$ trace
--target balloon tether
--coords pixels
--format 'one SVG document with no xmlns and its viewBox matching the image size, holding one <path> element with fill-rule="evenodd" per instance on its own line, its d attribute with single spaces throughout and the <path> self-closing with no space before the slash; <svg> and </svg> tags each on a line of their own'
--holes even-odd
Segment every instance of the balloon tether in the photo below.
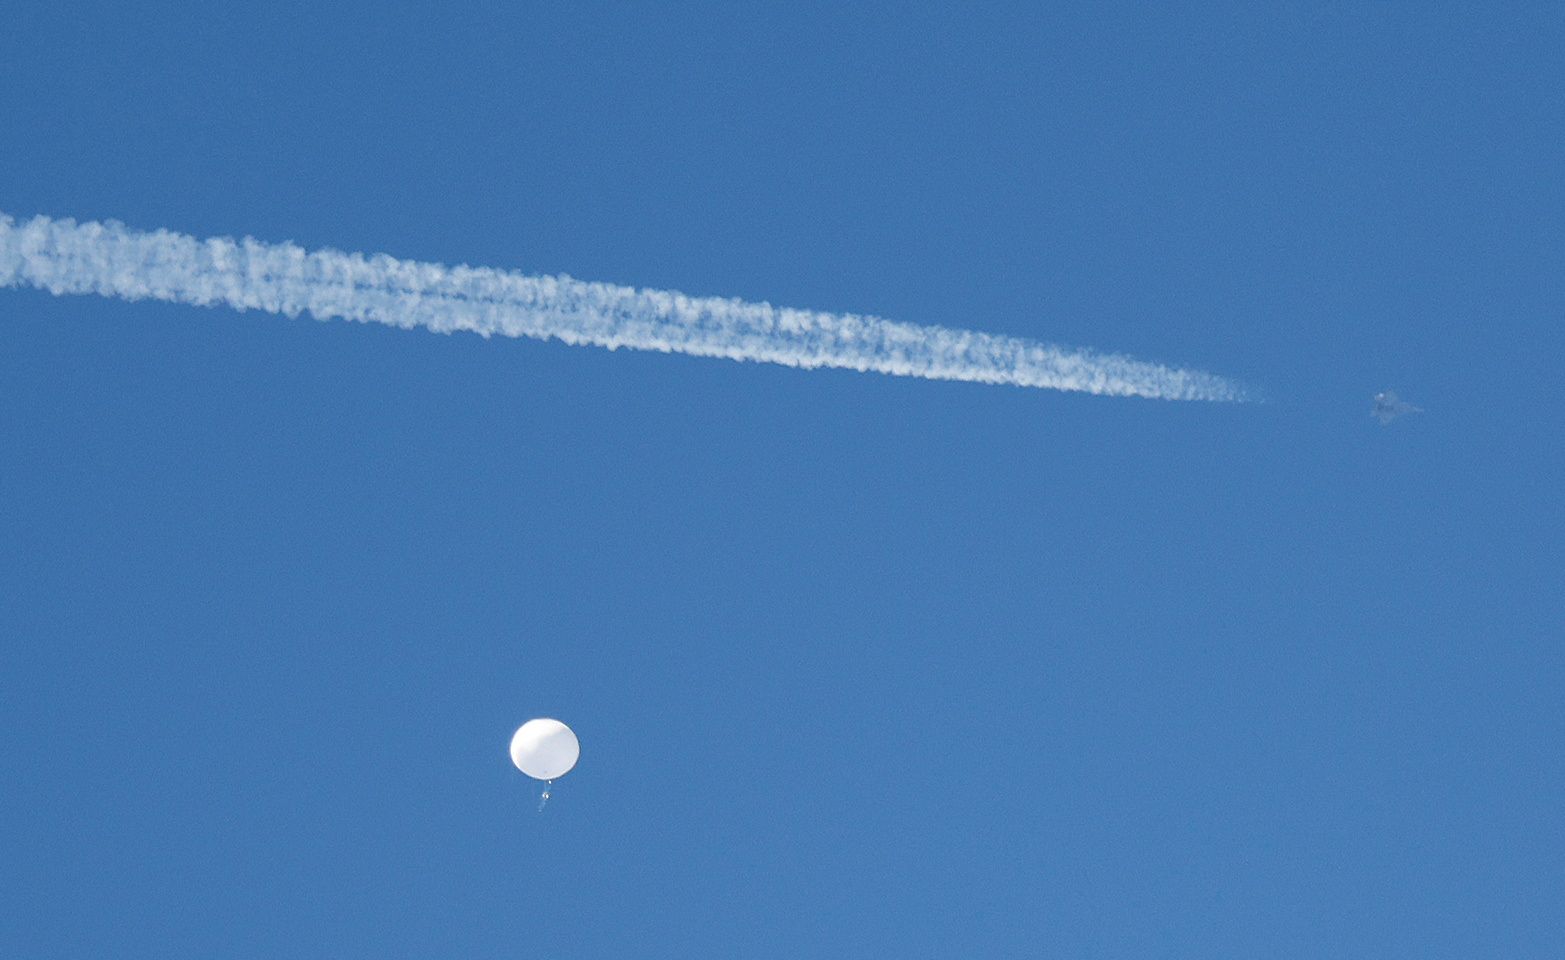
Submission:
<svg viewBox="0 0 1565 960">
<path fill-rule="evenodd" d="M 550 792 L 552 787 L 552 779 L 547 781 L 541 795 L 538 810 L 541 813 L 550 796 Z"/>
</svg>

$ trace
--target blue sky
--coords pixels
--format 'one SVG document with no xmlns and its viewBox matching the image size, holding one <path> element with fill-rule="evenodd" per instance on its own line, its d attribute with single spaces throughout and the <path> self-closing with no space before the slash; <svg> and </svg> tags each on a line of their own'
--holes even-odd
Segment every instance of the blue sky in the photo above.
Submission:
<svg viewBox="0 0 1565 960">
<path fill-rule="evenodd" d="M 0 804 L 0 953 L 22 956 L 1083 957 L 1553 957 L 1563 936 L 1565 450 L 1561 437 L 1565 219 L 1565 16 L 1557 6 L 1071 5 L 989 7 L 829 5 L 303 6 L 55 4 L 14 10 L 0 36 L 0 209 L 480 264 L 1023 335 L 1214 371 L 1259 386 L 1266 404 L 1225 405 L 1114 399 L 414 332 L 158 304 L 0 292 Z M 515 725 L 540 713 L 572 723 L 584 753 L 543 814 L 504 750 Z M 1370 395 L 1389 386 L 1428 411 L 1382 429 L 1369 418 Z"/>
</svg>

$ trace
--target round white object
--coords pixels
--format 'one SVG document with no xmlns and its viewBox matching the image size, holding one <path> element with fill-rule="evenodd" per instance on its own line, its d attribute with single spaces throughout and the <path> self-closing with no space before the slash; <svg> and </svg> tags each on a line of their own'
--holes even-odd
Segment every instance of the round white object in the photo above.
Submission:
<svg viewBox="0 0 1565 960">
<path fill-rule="evenodd" d="M 578 739 L 570 728 L 558 720 L 547 718 L 528 720 L 514 734 L 510 744 L 510 755 L 513 763 L 520 771 L 532 778 L 548 781 L 555 779 L 570 771 L 577 762 L 580 753 Z"/>
</svg>

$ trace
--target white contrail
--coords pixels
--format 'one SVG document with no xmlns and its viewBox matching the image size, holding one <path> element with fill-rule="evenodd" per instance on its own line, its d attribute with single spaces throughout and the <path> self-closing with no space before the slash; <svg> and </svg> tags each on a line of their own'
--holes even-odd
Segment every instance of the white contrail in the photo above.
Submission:
<svg viewBox="0 0 1565 960">
<path fill-rule="evenodd" d="M 1156 398 L 1231 401 L 1247 399 L 1242 387 L 1211 374 L 981 332 L 900 323 L 870 316 L 826 313 L 740 301 L 463 266 L 454 267 L 325 249 L 309 252 L 295 245 L 223 238 L 203 240 L 164 230 L 143 233 L 113 221 L 83 223 L 39 216 L 22 224 L 0 213 L 0 286 L 32 285 L 55 294 L 95 294 L 132 300 L 148 298 L 201 306 L 224 305 L 294 316 L 304 312 L 322 320 L 337 318 L 446 332 L 461 330 L 509 336 L 774 363 L 801 368 L 833 367 L 905 376 Z"/>
</svg>

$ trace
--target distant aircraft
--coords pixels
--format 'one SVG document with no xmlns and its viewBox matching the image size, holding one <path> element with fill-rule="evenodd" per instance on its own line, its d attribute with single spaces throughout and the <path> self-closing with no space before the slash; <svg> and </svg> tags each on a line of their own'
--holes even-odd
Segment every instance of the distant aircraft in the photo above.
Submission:
<svg viewBox="0 0 1565 960">
<path fill-rule="evenodd" d="M 1388 390 L 1377 394 L 1373 397 L 1372 415 L 1383 426 L 1389 425 L 1393 421 L 1404 415 L 1423 412 L 1421 408 L 1402 401 L 1394 391 Z"/>
</svg>

